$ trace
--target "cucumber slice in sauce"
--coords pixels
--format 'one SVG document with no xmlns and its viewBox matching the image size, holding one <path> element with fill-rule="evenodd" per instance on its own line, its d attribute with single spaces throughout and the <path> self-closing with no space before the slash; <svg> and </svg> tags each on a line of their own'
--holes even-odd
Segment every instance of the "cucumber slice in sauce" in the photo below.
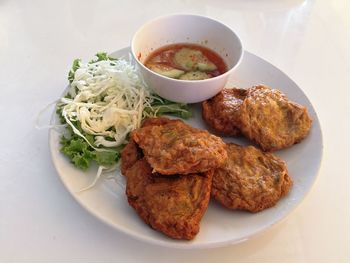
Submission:
<svg viewBox="0 0 350 263">
<path fill-rule="evenodd" d="M 203 62 L 198 63 L 198 70 L 206 72 L 213 71 L 217 69 L 216 65 L 209 61 L 206 63 L 201 63 Z"/>
<path fill-rule="evenodd" d="M 210 77 L 207 73 L 199 71 L 190 71 L 192 72 L 188 72 L 182 75 L 181 74 L 180 80 L 202 80 L 210 78 Z"/>
<path fill-rule="evenodd" d="M 146 65 L 149 69 L 159 74 L 167 77 L 172 78 L 178 79 L 179 77 L 185 73 L 183 70 L 176 69 L 172 67 L 158 64 L 149 64 L 147 65 Z"/>
<path fill-rule="evenodd" d="M 208 72 L 208 71 L 212 71 L 217 69 L 216 65 L 214 64 L 210 61 L 208 59 L 201 51 L 193 49 L 187 48 L 181 48 L 180 50 L 176 52 L 174 57 L 174 61 L 178 66 L 187 71 L 192 71 L 190 70 L 196 71 L 196 70 Z"/>
</svg>

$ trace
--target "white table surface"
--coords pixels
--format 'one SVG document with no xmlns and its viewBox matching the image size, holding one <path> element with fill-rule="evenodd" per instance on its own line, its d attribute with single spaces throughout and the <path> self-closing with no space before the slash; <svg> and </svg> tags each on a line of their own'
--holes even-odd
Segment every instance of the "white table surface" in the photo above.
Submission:
<svg viewBox="0 0 350 263">
<path fill-rule="evenodd" d="M 350 175 L 347 166 L 349 162 L 350 98 L 350 1 L 346 0 L 226 0 L 214 0 L 142 1 L 68 1 L 17 1 L 1 0 L 0 8 L 0 179 L 0 262 L 207 262 L 350 262 Z M 48 143 L 48 131 L 34 129 L 35 119 L 40 109 L 60 96 L 67 83 L 66 75 L 74 58 L 88 59 L 98 51 L 114 51 L 128 45 L 135 30 L 146 21 L 156 16 L 176 12 L 182 12 L 206 15 L 221 20 L 235 30 L 242 39 L 245 49 L 267 60 L 288 74 L 305 92 L 313 104 L 319 116 L 324 136 L 324 155 L 318 179 L 307 197 L 285 221 L 264 233 L 244 243 L 225 247 L 205 250 L 178 250 L 159 247 L 137 241 L 110 228 L 89 214 L 70 196 L 58 177 L 50 158 Z"/>
</svg>

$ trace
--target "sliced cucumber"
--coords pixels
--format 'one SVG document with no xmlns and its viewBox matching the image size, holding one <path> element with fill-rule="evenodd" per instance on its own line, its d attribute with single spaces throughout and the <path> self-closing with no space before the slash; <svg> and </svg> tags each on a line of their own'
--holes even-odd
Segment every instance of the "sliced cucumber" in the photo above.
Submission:
<svg viewBox="0 0 350 263">
<path fill-rule="evenodd" d="M 196 69 L 198 60 L 201 56 L 203 56 L 201 51 L 200 53 L 200 51 L 187 48 L 181 48 L 180 50 L 175 53 L 174 60 L 176 64 L 182 68 L 187 71 L 194 70 Z"/>
<path fill-rule="evenodd" d="M 157 64 L 149 64 L 147 65 L 146 65 L 149 69 L 159 74 L 167 77 L 172 78 L 178 79 L 179 77 L 185 73 L 183 70 L 176 69 L 168 66 Z"/>
<path fill-rule="evenodd" d="M 190 71 L 192 72 L 188 72 L 180 76 L 180 79 L 183 80 L 202 80 L 210 78 L 210 77 L 207 73 L 199 71 Z"/>
<path fill-rule="evenodd" d="M 201 51 L 193 49 L 187 48 L 181 48 L 180 50 L 175 53 L 174 60 L 177 65 L 183 69 L 187 71 L 192 71 L 190 70 L 197 71 L 195 70 L 206 71 L 212 71 L 217 69 L 217 67 L 211 62 L 208 59 Z"/>
<path fill-rule="evenodd" d="M 205 63 L 202 62 L 198 63 L 198 70 L 207 72 L 216 70 L 217 68 L 215 64 L 209 61 L 208 61 Z"/>
</svg>

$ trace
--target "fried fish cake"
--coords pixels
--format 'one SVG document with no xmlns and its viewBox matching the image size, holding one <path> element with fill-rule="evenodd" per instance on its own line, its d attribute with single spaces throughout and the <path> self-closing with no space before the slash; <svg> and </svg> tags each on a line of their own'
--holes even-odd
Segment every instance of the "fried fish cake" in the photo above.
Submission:
<svg viewBox="0 0 350 263">
<path fill-rule="evenodd" d="M 126 171 L 134 165 L 137 161 L 143 157 L 142 151 L 141 150 L 133 140 L 131 138 L 128 143 L 124 148 L 121 153 L 121 172 L 124 176 L 126 175 Z"/>
<path fill-rule="evenodd" d="M 252 146 L 245 147 L 234 144 L 228 144 L 227 150 L 228 154 L 228 160 L 225 166 L 214 171 L 212 190 L 211 194 L 216 200 L 226 207 L 230 209 L 246 210 L 252 212 L 257 212 L 275 205 L 279 199 L 288 193 L 292 185 L 292 180 L 288 173 L 286 163 L 270 153 L 266 153 Z"/>
<path fill-rule="evenodd" d="M 141 127 L 153 126 L 157 125 L 156 126 L 164 125 L 170 123 L 183 123 L 183 121 L 178 119 L 171 119 L 164 117 L 153 117 L 149 118 L 146 118 L 143 122 Z"/>
<path fill-rule="evenodd" d="M 212 98 L 203 102 L 202 105 L 202 117 L 207 124 L 215 130 L 223 134 L 233 136 L 237 136 L 241 134 L 241 133 L 238 127 L 238 123 L 240 119 L 240 108 L 246 95 L 246 89 L 230 88 L 226 88 Z"/>
<path fill-rule="evenodd" d="M 258 144 L 265 151 L 271 151 L 286 148 L 294 144 L 299 142 L 307 136 L 310 130 L 312 121 L 305 106 L 289 101 L 287 97 L 279 91 L 266 86 L 260 85 L 248 89 L 246 98 L 244 100 L 241 107 L 240 124 L 240 129 L 245 136 Z"/>
<path fill-rule="evenodd" d="M 179 120 L 164 123 L 164 117 L 160 125 L 147 125 L 132 132 L 132 138 L 143 151 L 144 155 L 148 162 L 155 171 L 164 175 L 181 174 L 187 174 L 203 172 L 220 167 L 227 159 L 226 147 L 224 142 L 220 138 L 210 134 L 206 131 L 194 128 Z"/>
<path fill-rule="evenodd" d="M 190 240 L 194 238 L 199 231 L 199 224 L 208 206 L 210 195 L 213 171 L 212 170 L 202 174 L 194 174 L 190 176 L 183 175 L 165 176 L 158 174 L 152 173 L 152 169 L 144 157 L 136 162 L 133 166 L 126 170 L 126 175 L 127 181 L 126 192 L 129 204 L 133 207 L 146 224 L 150 225 L 154 229 L 163 233 L 175 239 L 181 239 Z"/>
<path fill-rule="evenodd" d="M 121 172 L 124 176 L 125 174 L 127 169 L 129 169 L 135 162 L 143 157 L 143 155 L 142 151 L 134 141 L 131 137 L 128 143 L 124 148 L 122 151 L 121 156 Z M 143 121 L 142 126 L 143 127 L 155 125 L 162 125 L 167 123 L 176 122 L 179 120 L 173 120 L 166 118 L 160 117 L 158 118 L 147 118 Z"/>
</svg>

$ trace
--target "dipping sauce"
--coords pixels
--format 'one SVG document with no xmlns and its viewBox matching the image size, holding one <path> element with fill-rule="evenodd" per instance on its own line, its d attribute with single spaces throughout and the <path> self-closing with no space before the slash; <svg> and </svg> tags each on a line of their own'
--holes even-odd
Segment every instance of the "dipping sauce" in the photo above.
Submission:
<svg viewBox="0 0 350 263">
<path fill-rule="evenodd" d="M 183 43 L 185 44 L 174 44 L 162 47 L 156 50 L 149 55 L 144 63 L 146 67 L 155 72 L 164 76 L 171 78 L 183 80 L 200 80 L 212 78 L 227 72 L 227 67 L 223 59 L 215 52 L 201 45 L 191 44 Z"/>
</svg>

